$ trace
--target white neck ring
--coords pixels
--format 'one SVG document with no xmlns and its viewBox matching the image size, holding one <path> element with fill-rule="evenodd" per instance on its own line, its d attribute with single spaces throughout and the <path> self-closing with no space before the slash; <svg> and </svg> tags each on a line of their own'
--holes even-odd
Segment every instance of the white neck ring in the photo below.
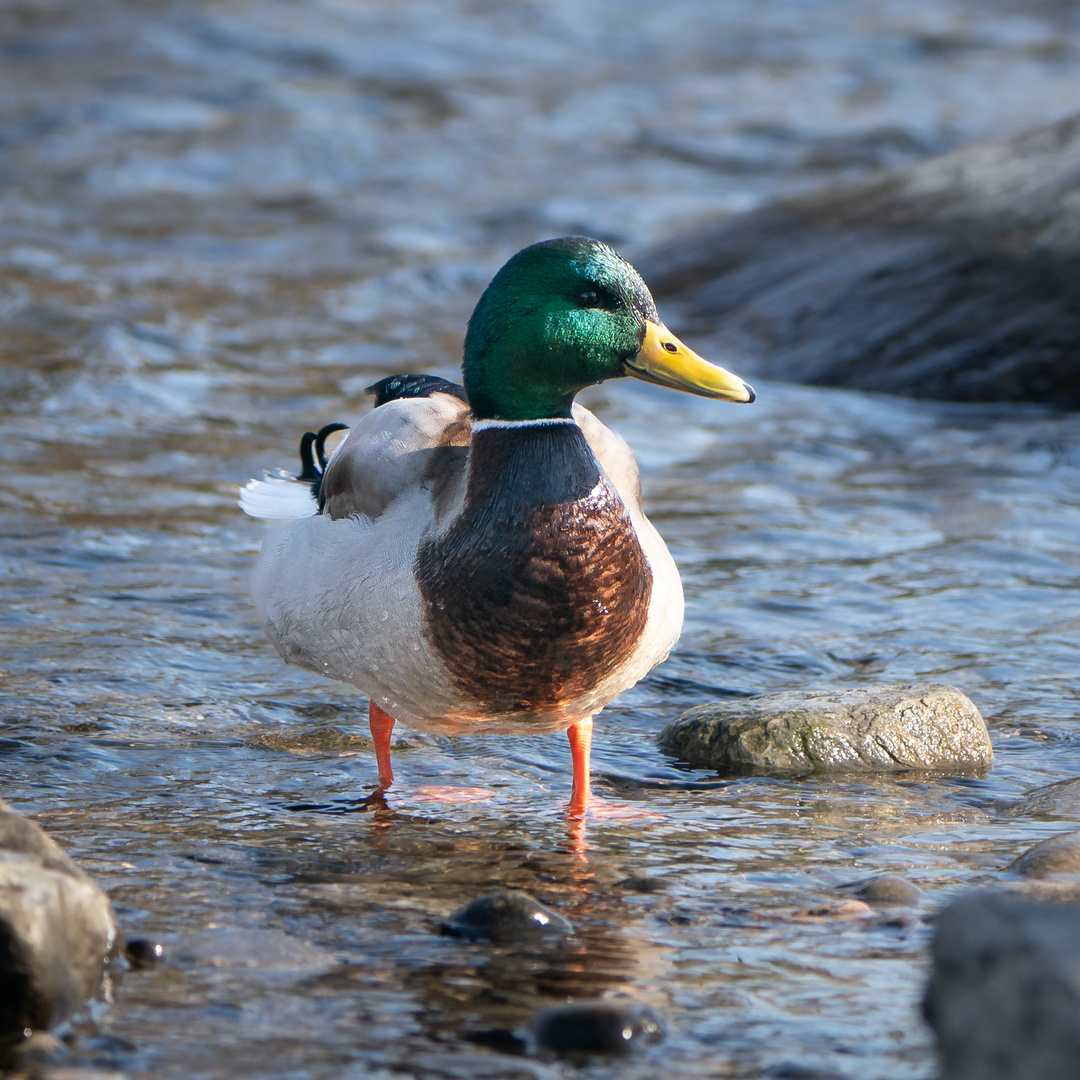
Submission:
<svg viewBox="0 0 1080 1080">
<path fill-rule="evenodd" d="M 472 430 L 473 434 L 486 430 L 508 430 L 524 428 L 576 425 L 576 421 L 572 418 L 541 418 L 543 419 L 522 420 L 481 419 L 472 421 Z"/>
</svg>

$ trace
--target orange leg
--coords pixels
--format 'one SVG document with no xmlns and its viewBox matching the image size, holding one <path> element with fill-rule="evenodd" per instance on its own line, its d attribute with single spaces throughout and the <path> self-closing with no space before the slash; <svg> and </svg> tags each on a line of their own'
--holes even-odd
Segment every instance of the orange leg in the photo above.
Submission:
<svg viewBox="0 0 1080 1080">
<path fill-rule="evenodd" d="M 380 708 L 375 702 L 371 701 L 369 707 L 369 724 L 374 743 L 378 770 L 378 781 L 380 790 L 390 787 L 394 781 L 390 758 L 390 740 L 395 721 L 393 717 Z"/>
<path fill-rule="evenodd" d="M 590 800 L 590 756 L 593 726 L 593 719 L 589 717 L 566 729 L 571 749 L 573 764 L 573 783 L 569 810 L 572 815 L 583 815 Z"/>
</svg>

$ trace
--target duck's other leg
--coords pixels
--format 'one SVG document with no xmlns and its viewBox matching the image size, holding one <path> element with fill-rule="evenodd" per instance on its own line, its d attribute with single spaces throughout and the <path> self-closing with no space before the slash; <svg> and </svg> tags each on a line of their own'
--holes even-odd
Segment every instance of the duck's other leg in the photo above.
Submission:
<svg viewBox="0 0 1080 1080">
<path fill-rule="evenodd" d="M 393 776 L 390 757 L 390 742 L 395 720 L 372 700 L 369 705 L 369 724 L 374 743 L 378 770 L 378 782 L 380 790 L 392 786 Z"/>
<path fill-rule="evenodd" d="M 568 727 L 567 733 L 572 755 L 573 767 L 573 783 L 569 810 L 572 815 L 582 815 L 587 808 L 590 798 L 590 758 L 593 724 L 592 716 Z"/>
</svg>

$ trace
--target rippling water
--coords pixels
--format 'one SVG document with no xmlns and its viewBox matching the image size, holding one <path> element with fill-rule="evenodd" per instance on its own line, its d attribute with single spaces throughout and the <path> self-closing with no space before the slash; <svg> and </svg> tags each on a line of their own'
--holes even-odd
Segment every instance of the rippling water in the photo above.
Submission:
<svg viewBox="0 0 1080 1080">
<path fill-rule="evenodd" d="M 569 756 L 563 740 L 403 737 L 394 762 L 401 781 L 387 813 L 350 813 L 375 772 L 359 696 L 281 664 L 256 625 L 245 584 L 262 529 L 235 510 L 236 485 L 266 466 L 291 464 L 300 431 L 364 409 L 363 386 L 394 369 L 455 370 L 466 314 L 492 271 L 518 245 L 578 230 L 636 249 L 693 219 L 1080 110 L 1080 27 L 1070 5 L 809 2 L 365 3 L 22 1 L 0 11 L 0 477 L 2 796 L 44 824 L 109 889 L 129 933 L 164 940 L 172 963 L 126 976 L 73 1030 L 68 1063 L 132 1076 L 387 1077 L 755 1077 L 790 1062 L 862 1080 L 932 1076 L 930 1038 L 918 1017 L 927 931 L 917 919 L 818 920 L 797 914 L 835 898 L 837 885 L 884 870 L 906 874 L 938 901 L 994 874 L 1026 845 L 1080 821 L 1078 800 L 1025 793 L 1080 774 L 1075 678 L 1080 665 L 1080 418 L 1031 410 L 942 406 L 836 391 L 767 384 L 745 410 L 638 385 L 606 385 L 586 397 L 638 450 L 649 509 L 682 566 L 689 608 L 684 638 L 670 661 L 599 717 L 595 762 L 601 793 L 625 813 L 592 820 L 585 842 L 566 831 Z M 662 759 L 652 736 L 683 708 L 727 693 L 935 677 L 965 688 L 989 717 L 998 761 L 986 779 L 719 781 Z M 662 1009 L 669 1041 L 632 1062 L 560 1065 L 491 1048 L 490 1031 L 513 1029 L 546 1000 L 625 993 Z M 529 889 L 578 923 L 575 944 L 528 953 L 440 938 L 438 920 L 472 896 L 498 884 Z M 490 800 L 451 806 L 422 800 L 431 781 L 492 789 Z M 639 894 L 620 882 L 643 873 L 663 880 L 660 891 Z"/>
</svg>

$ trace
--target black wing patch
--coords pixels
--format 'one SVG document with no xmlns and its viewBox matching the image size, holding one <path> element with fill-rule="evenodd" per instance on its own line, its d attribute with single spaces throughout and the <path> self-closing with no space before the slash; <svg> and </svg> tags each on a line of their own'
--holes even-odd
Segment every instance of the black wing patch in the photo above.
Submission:
<svg viewBox="0 0 1080 1080">
<path fill-rule="evenodd" d="M 328 459 L 325 449 L 326 440 L 332 433 L 347 429 L 348 425 L 341 423 L 330 423 L 321 428 L 318 433 L 305 432 L 300 443 L 300 455 L 302 470 L 296 479 L 309 482 L 314 497 L 318 502 L 323 475 Z"/>
<path fill-rule="evenodd" d="M 366 392 L 374 394 L 376 407 L 396 399 L 428 397 L 435 393 L 447 394 L 467 403 L 468 399 L 464 387 L 440 377 L 423 374 L 399 374 L 386 377 L 366 388 Z"/>
</svg>

